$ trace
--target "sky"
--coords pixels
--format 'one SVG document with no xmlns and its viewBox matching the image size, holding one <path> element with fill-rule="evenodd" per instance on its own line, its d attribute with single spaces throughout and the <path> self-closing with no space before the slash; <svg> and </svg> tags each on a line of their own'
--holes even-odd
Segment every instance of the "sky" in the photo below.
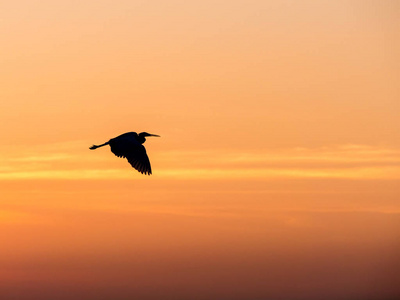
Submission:
<svg viewBox="0 0 400 300">
<path fill-rule="evenodd" d="M 306 299 L 399 299 L 400 257 L 400 139 L 399 100 L 400 6 L 398 1 L 318 0 L 148 1 L 124 0 L 48 1 L 17 0 L 0 2 L 0 140 L 0 299 L 228 299 L 232 300 L 259 299 L 301 300 Z M 147 139 L 145 144 L 153 169 L 152 176 L 145 176 L 131 168 L 127 161 L 116 157 L 105 147 L 92 151 L 87 148 L 129 131 L 145 131 L 162 136 Z"/>
</svg>

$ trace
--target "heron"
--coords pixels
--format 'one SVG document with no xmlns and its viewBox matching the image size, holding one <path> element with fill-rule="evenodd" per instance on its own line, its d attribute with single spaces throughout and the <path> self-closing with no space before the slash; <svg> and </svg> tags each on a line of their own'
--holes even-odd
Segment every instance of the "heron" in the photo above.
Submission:
<svg viewBox="0 0 400 300">
<path fill-rule="evenodd" d="M 135 132 L 127 132 L 109 140 L 109 141 L 103 144 L 99 145 L 92 145 L 89 149 L 93 150 L 103 146 L 110 145 L 111 151 L 118 157 L 126 158 L 133 168 L 139 172 L 143 174 L 148 175 L 152 174 L 151 165 L 144 146 L 142 144 L 146 141 L 146 137 L 159 137 L 159 135 L 154 134 L 150 134 L 146 132 L 142 132 L 138 134 Z"/>
</svg>

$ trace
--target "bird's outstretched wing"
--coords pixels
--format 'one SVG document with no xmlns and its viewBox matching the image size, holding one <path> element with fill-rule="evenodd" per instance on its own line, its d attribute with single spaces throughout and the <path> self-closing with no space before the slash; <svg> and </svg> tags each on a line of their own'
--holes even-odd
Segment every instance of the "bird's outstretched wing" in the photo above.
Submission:
<svg viewBox="0 0 400 300">
<path fill-rule="evenodd" d="M 135 154 L 129 155 L 126 157 L 131 166 L 143 174 L 148 174 L 148 175 L 152 174 L 150 162 L 148 157 L 144 145 L 139 145 L 141 146 L 136 149 L 137 150 Z"/>
<path fill-rule="evenodd" d="M 132 167 L 141 173 L 150 175 L 152 173 L 149 159 L 147 155 L 145 147 L 138 142 L 132 137 L 126 136 L 121 136 L 110 140 L 109 143 L 112 152 L 118 157 L 122 157 L 127 158 L 128 162 L 130 163 Z"/>
</svg>

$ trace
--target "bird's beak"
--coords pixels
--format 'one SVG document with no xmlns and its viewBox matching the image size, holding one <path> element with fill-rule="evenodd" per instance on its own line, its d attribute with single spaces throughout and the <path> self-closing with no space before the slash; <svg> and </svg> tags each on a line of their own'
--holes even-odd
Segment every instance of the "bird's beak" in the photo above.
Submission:
<svg viewBox="0 0 400 300">
<path fill-rule="evenodd" d="M 149 136 L 160 137 L 159 135 L 151 134 L 149 134 Z"/>
</svg>

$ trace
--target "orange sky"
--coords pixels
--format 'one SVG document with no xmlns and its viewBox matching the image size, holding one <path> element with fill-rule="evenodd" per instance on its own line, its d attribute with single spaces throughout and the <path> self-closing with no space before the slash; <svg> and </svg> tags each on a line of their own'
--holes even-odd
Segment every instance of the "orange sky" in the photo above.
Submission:
<svg viewBox="0 0 400 300">
<path fill-rule="evenodd" d="M 400 7 L 397 1 L 201 1 L 39 1 L 18 0 L 0 3 L 0 118 L 2 126 L 0 156 L 0 299 L 99 299 L 100 295 L 115 299 L 277 299 L 376 299 L 400 297 L 399 279 L 400 179 L 399 65 Z M 141 175 L 107 149 L 88 150 L 89 145 L 102 143 L 126 131 L 144 131 L 159 134 L 162 138 L 149 138 L 145 144 L 154 170 L 151 177 Z"/>
</svg>

